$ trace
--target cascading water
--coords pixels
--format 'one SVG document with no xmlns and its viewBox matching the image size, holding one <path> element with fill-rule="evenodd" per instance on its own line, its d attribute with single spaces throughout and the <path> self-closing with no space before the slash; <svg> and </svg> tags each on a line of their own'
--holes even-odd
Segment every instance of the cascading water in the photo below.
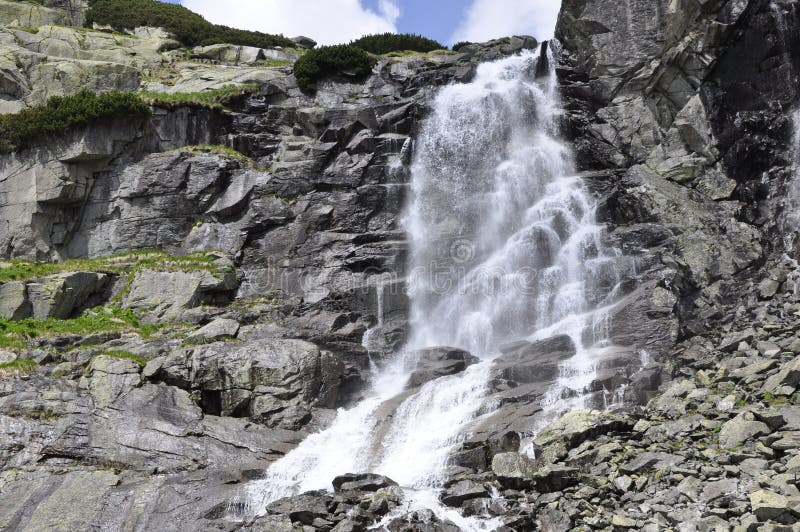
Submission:
<svg viewBox="0 0 800 532">
<path fill-rule="evenodd" d="M 370 471 L 388 476 L 405 488 L 410 510 L 423 505 L 467 530 L 493 529 L 493 520 L 466 519 L 437 505 L 437 494 L 450 453 L 466 438 L 471 422 L 488 411 L 487 398 L 492 363 L 501 345 L 516 340 L 568 333 L 578 348 L 578 355 L 563 366 L 563 378 L 551 399 L 553 410 L 565 387 L 581 391 L 595 374 L 592 346 L 603 340 L 594 306 L 608 296 L 618 281 L 612 260 L 603 257 L 600 242 L 602 228 L 595 223 L 594 207 L 582 181 L 574 175 L 570 149 L 558 139 L 559 98 L 551 61 L 536 54 L 526 54 L 481 65 L 473 82 L 442 88 L 434 102 L 432 116 L 423 124 L 411 169 L 414 198 L 404 219 L 411 243 L 409 286 L 411 305 L 411 333 L 407 347 L 377 372 L 368 398 L 350 410 L 340 412 L 330 428 L 307 438 L 299 447 L 271 466 L 264 479 L 251 485 L 249 495 L 254 509 L 280 497 L 315 489 L 328 489 L 335 475 Z M 460 374 L 437 379 L 416 390 L 406 390 L 406 383 L 417 362 L 417 349 L 443 345 L 466 349 L 483 360 Z"/>
</svg>

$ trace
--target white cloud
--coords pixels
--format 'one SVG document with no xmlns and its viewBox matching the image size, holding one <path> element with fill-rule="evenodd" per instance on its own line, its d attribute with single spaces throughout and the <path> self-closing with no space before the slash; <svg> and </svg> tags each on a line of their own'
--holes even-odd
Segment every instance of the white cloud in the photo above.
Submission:
<svg viewBox="0 0 800 532">
<path fill-rule="evenodd" d="M 452 42 L 465 41 L 482 42 L 496 38 L 513 35 L 532 35 L 541 40 L 552 38 L 560 8 L 560 1 L 556 0 L 474 0 L 461 23 L 452 36 Z"/>
<path fill-rule="evenodd" d="M 182 5 L 201 14 L 211 22 L 239 28 L 278 34 L 283 34 L 288 37 L 303 35 L 313 38 L 321 44 L 335 44 L 347 42 L 367 34 L 390 32 L 397 32 L 396 23 L 400 16 L 400 10 L 395 0 L 380 0 L 377 11 L 366 8 L 359 0 L 183 0 Z"/>
</svg>

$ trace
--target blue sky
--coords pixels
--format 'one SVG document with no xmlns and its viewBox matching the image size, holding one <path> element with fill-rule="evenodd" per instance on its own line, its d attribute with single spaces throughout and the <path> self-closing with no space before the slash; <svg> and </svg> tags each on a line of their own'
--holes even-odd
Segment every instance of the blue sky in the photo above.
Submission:
<svg viewBox="0 0 800 532">
<path fill-rule="evenodd" d="M 345 42 L 365 34 L 389 31 L 421 34 L 449 45 L 461 40 L 481 41 L 513 34 L 530 34 L 544 40 L 552 36 L 560 0 L 225 0 L 181 0 L 187 7 L 202 14 L 210 21 L 237 27 L 273 33 L 282 33 L 290 37 L 301 34 L 314 38 L 322 44 Z"/>
</svg>

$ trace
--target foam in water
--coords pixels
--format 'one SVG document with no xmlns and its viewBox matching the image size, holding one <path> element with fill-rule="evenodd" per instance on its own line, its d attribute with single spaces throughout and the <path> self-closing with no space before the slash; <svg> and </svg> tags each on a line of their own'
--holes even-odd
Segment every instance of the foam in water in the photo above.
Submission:
<svg viewBox="0 0 800 532">
<path fill-rule="evenodd" d="M 492 361 L 502 343 L 568 333 L 578 347 L 578 355 L 562 366 L 562 377 L 547 401 L 553 413 L 579 405 L 563 401 L 564 390 L 583 390 L 596 374 L 596 352 L 592 345 L 604 340 L 602 320 L 589 302 L 605 300 L 619 280 L 613 262 L 604 256 L 600 240 L 603 228 L 595 223 L 594 206 L 581 179 L 575 178 L 570 149 L 558 138 L 559 101 L 554 73 L 536 80 L 538 54 L 525 54 L 481 65 L 473 82 L 442 88 L 418 138 L 411 170 L 414 197 L 403 220 L 411 243 L 409 289 L 411 304 L 410 337 L 407 347 L 376 373 L 368 398 L 350 410 L 341 410 L 330 428 L 308 437 L 301 445 L 269 468 L 264 479 L 250 485 L 249 498 L 254 509 L 261 509 L 272 500 L 313 489 L 329 489 L 335 475 L 368 471 L 387 475 L 407 490 L 403 512 L 426 507 L 465 530 L 490 530 L 499 525 L 495 519 L 464 518 L 437 502 L 448 456 L 467 435 L 470 425 L 490 408 L 486 400 Z M 464 372 L 427 383 L 415 392 L 404 387 L 415 365 L 418 349 L 444 345 L 466 349 L 483 361 Z M 364 342 L 372 344 L 377 331 L 372 331 Z"/>
</svg>

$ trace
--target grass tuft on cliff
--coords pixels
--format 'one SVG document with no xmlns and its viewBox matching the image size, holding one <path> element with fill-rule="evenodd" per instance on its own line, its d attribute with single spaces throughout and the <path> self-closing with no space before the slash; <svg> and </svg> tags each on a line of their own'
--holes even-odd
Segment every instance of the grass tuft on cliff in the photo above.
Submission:
<svg viewBox="0 0 800 532">
<path fill-rule="evenodd" d="M 150 108 L 138 95 L 126 92 L 111 92 L 98 95 L 85 90 L 73 95 L 52 97 L 42 106 L 26 109 L 14 114 L 0 115 L 0 153 L 7 153 L 27 148 L 33 142 L 50 135 L 61 134 L 66 130 L 76 126 L 84 125 L 97 121 L 122 116 L 131 117 L 150 115 Z"/>
<path fill-rule="evenodd" d="M 328 77 L 337 76 L 345 76 L 357 79 L 362 79 L 369 75 L 377 60 L 362 49 L 351 45 L 336 45 L 334 46 L 324 46 L 310 50 L 296 61 L 294 67 L 294 74 L 301 89 L 308 92 L 312 92 L 316 90 L 318 82 Z"/>
<path fill-rule="evenodd" d="M 257 84 L 248 84 L 244 85 L 226 85 L 218 89 L 212 89 L 199 92 L 187 93 L 145 92 L 138 93 L 141 98 L 155 106 L 169 109 L 186 105 L 190 105 L 220 109 L 225 107 L 232 99 L 247 93 L 255 92 L 259 88 Z"/>
<path fill-rule="evenodd" d="M 87 259 L 70 259 L 59 262 L 39 262 L 17 259 L 0 262 L 0 283 L 12 281 L 27 281 L 61 273 L 84 271 L 100 272 L 131 275 L 142 269 L 162 272 L 207 271 L 213 274 L 221 273 L 215 262 L 219 258 L 219 254 L 211 252 L 198 252 L 182 256 L 171 255 L 162 251 L 143 250 L 118 254 L 106 257 Z"/>
<path fill-rule="evenodd" d="M 182 43 L 187 46 L 204 46 L 221 43 L 262 48 L 281 47 L 294 47 L 295 43 L 281 35 L 275 35 L 252 31 L 242 30 L 210 23 L 200 15 L 178 4 L 173 4 L 152 0 L 90 0 L 85 25 L 90 28 L 95 23 L 104 26 L 110 26 L 118 31 L 131 30 L 139 26 L 162 27 L 171 33 Z"/>
<path fill-rule="evenodd" d="M 87 311 L 82 315 L 74 319 L 58 319 L 54 318 L 40 319 L 27 319 L 19 321 L 12 321 L 4 318 L 0 319 L 0 348 L 23 349 L 30 340 L 38 338 L 71 335 L 83 336 L 99 332 L 133 330 L 148 334 L 153 332 L 154 327 L 140 325 L 132 310 L 109 306 L 95 308 Z"/>
<path fill-rule="evenodd" d="M 372 54 L 381 55 L 393 52 L 411 51 L 425 53 L 437 50 L 447 49 L 445 46 L 434 40 L 415 34 L 403 34 L 386 33 L 382 34 L 368 35 L 349 43 L 350 45 L 361 49 Z"/>
</svg>

